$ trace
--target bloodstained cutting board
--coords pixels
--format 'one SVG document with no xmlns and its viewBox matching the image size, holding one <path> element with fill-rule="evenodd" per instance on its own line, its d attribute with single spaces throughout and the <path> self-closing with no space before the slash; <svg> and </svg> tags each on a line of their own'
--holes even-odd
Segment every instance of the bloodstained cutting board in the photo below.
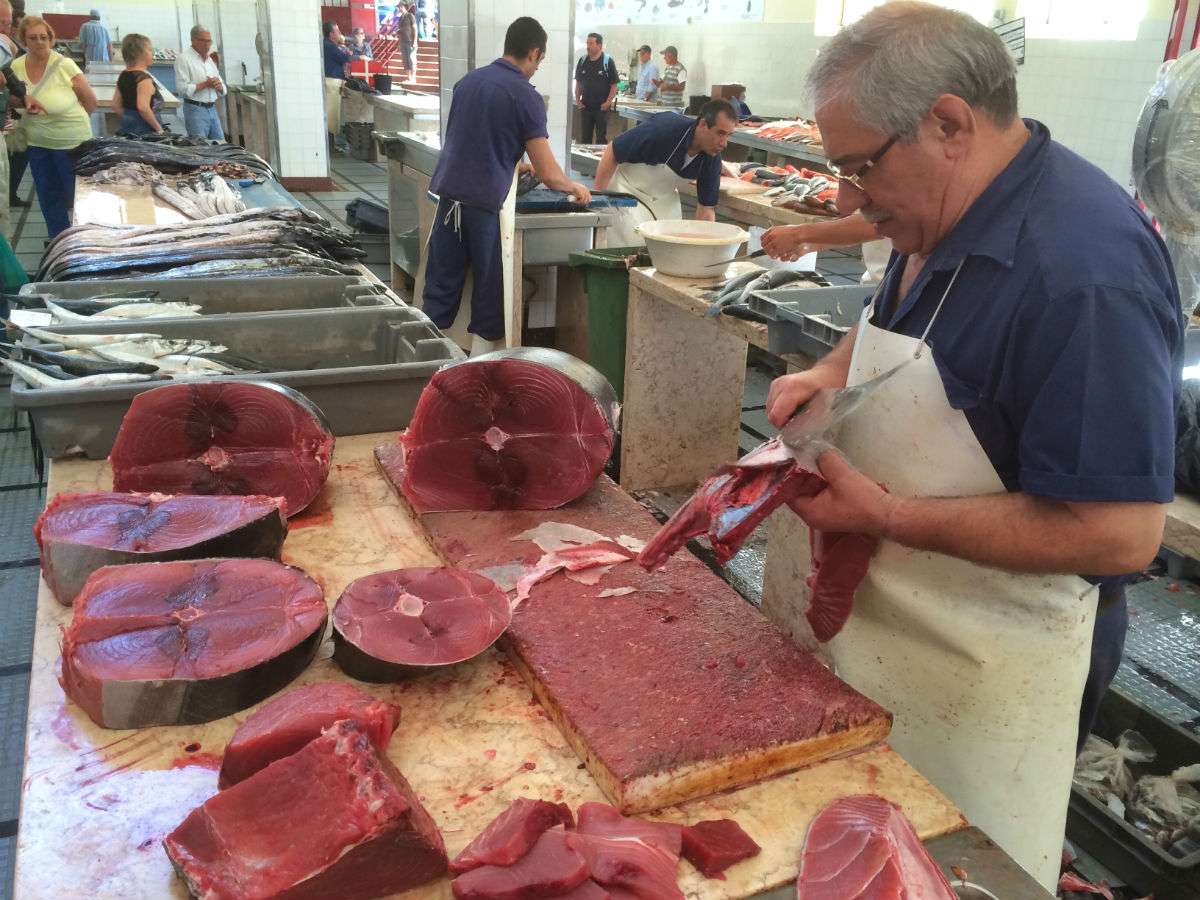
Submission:
<svg viewBox="0 0 1200 900">
<path fill-rule="evenodd" d="M 696 799 L 876 744 L 888 735 L 891 714 L 844 683 L 812 655 L 805 652 L 690 553 L 680 551 L 658 572 L 646 572 L 632 560 L 621 564 L 594 586 L 583 585 L 560 572 L 539 583 L 518 610 L 503 640 L 519 670 L 612 802 L 628 813 L 645 812 Z M 647 541 L 660 527 L 649 512 L 603 475 L 585 497 L 559 510 L 428 513 L 419 517 L 440 554 L 452 564 L 475 571 L 515 561 L 533 565 L 542 552 L 531 542 L 512 538 L 544 521 L 568 522 L 614 538 L 624 534 Z M 394 458 L 381 447 L 376 456 L 395 482 Z M 605 588 L 636 587 L 635 594 L 600 597 Z"/>
</svg>

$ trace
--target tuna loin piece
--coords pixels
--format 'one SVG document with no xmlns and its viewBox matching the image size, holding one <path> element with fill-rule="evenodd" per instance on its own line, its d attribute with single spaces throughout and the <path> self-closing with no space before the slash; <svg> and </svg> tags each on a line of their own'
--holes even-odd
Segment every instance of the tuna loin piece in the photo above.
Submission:
<svg viewBox="0 0 1200 900">
<path fill-rule="evenodd" d="M 76 600 L 73 618 L 64 631 L 62 643 L 62 682 L 65 692 L 101 727 L 123 729 L 207 722 L 251 706 L 283 687 L 300 673 L 314 657 L 328 616 L 321 588 L 300 570 L 266 559 L 224 559 L 109 566 L 91 575 Z"/>
<path fill-rule="evenodd" d="M 824 489 L 827 483 L 819 474 L 801 466 L 777 437 L 759 446 L 730 466 L 724 466 L 702 484 L 681 508 L 668 520 L 638 556 L 638 562 L 648 570 L 660 567 L 692 537 L 707 534 L 719 563 L 723 564 L 735 555 L 754 529 L 781 505 L 796 498 L 814 496 Z M 807 583 L 811 593 L 806 616 L 818 641 L 827 642 L 841 630 L 852 610 L 854 593 L 865 574 L 879 541 L 869 536 L 853 534 L 822 534 L 811 530 L 812 569 Z"/>
<path fill-rule="evenodd" d="M 216 497 L 102 492 L 58 494 L 49 503 L 33 528 L 40 548 L 42 573 L 58 601 L 69 605 L 93 571 L 107 565 L 218 557 L 261 557 L 278 559 L 287 528 L 279 499 L 265 496 Z"/>
<path fill-rule="evenodd" d="M 570 837 L 558 827 L 542 832 L 527 854 L 509 866 L 487 865 L 472 869 L 454 879 L 452 886 L 454 896 L 460 900 L 524 900 L 531 898 L 559 896 L 576 888 L 588 880 L 589 870 L 585 858 L 568 844 Z"/>
<path fill-rule="evenodd" d="M 116 490 L 228 495 L 263 495 L 284 497 L 284 514 L 291 517 L 309 505 L 321 489 L 328 475 L 335 440 L 317 407 L 292 389 L 267 382 L 205 382 L 167 385 L 138 394 L 124 417 L 110 456 Z"/>
<path fill-rule="evenodd" d="M 558 351 L 539 348 L 518 348 L 485 355 L 440 369 L 423 391 L 408 428 L 397 445 L 384 446 L 375 451 L 382 469 L 417 511 L 516 509 L 553 509 L 578 498 L 590 488 L 611 454 L 620 411 L 615 392 L 604 377 L 589 365 Z"/>
<path fill-rule="evenodd" d="M 334 608 L 334 661 L 351 677 L 373 682 L 394 681 L 433 667 L 459 663 L 477 655 L 492 645 L 512 621 L 508 598 L 491 579 L 468 571 L 442 567 L 418 567 L 373 574 L 353 581 L 342 594 Z"/>
<path fill-rule="evenodd" d="M 653 821 L 623 816 L 617 808 L 606 803 L 590 802 L 581 805 L 578 810 L 578 833 L 616 839 L 635 839 L 660 849 L 671 856 L 678 858 L 681 852 L 682 826 L 673 823 Z"/>
<path fill-rule="evenodd" d="M 762 849 L 733 819 L 701 821 L 682 830 L 682 855 L 698 870 L 708 878 L 723 878 L 722 872 L 734 864 L 757 855 Z"/>
<path fill-rule="evenodd" d="M 249 777 L 276 760 L 293 754 L 339 720 L 352 720 L 382 754 L 386 751 L 389 741 L 400 720 L 400 708 L 373 697 L 346 682 L 318 682 L 297 687 L 274 698 L 257 710 L 237 728 L 225 749 L 218 783 L 219 789 L 225 789 Z"/>
<path fill-rule="evenodd" d="M 193 895 L 211 900 L 315 900 L 337 896 L 341 900 L 364 900 L 405 891 L 444 875 L 447 861 L 441 834 L 401 774 L 353 722 L 342 721 L 292 755 L 279 760 L 228 790 L 221 791 L 195 810 L 164 841 L 165 851 Z"/>
<path fill-rule="evenodd" d="M 569 807 L 565 804 L 521 797 L 514 800 L 511 805 L 491 822 L 450 864 L 451 873 L 460 874 L 483 865 L 509 866 L 521 859 L 532 847 L 540 835 L 552 827 L 561 824 L 568 828 L 573 827 L 574 821 Z"/>
<path fill-rule="evenodd" d="M 823 809 L 810 825 L 805 840 L 797 883 L 797 900 L 822 900 L 834 897 L 850 900 L 894 900 L 905 897 L 927 900 L 954 900 L 957 896 L 939 867 L 928 854 L 910 823 L 898 806 L 876 795 L 858 795 L 840 798 Z"/>
<path fill-rule="evenodd" d="M 644 900 L 684 900 L 684 895 L 677 885 L 678 857 L 656 845 L 636 838 L 609 837 L 580 833 L 567 834 L 567 844 L 582 854 L 587 861 L 591 879 L 608 888 L 616 895 Z"/>
</svg>

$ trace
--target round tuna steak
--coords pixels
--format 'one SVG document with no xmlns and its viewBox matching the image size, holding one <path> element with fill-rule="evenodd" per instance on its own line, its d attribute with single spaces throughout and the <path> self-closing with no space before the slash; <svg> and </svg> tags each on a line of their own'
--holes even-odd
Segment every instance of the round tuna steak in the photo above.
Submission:
<svg viewBox="0 0 1200 900">
<path fill-rule="evenodd" d="M 219 557 L 262 557 L 278 559 L 287 530 L 280 498 L 261 496 L 209 496 L 89 492 L 58 494 L 48 504 L 33 529 L 39 545 L 43 575 L 59 602 L 69 605 L 93 571 L 108 565 Z"/>
<path fill-rule="evenodd" d="M 422 393 L 409 427 L 401 437 L 402 472 L 389 475 L 418 512 L 455 510 L 546 509 L 560 507 L 587 492 L 612 453 L 619 417 L 619 406 L 614 389 L 600 373 L 586 363 L 559 351 L 540 348 L 513 348 L 452 364 L 438 371 Z"/>
<path fill-rule="evenodd" d="M 373 574 L 353 581 L 340 596 L 333 613 L 334 661 L 351 677 L 370 682 L 394 681 L 436 667 L 465 661 L 484 651 L 494 643 L 512 621 L 507 595 L 493 582 L 482 575 L 447 567 L 419 567 Z"/>
<path fill-rule="evenodd" d="M 214 559 L 110 566 L 95 571 L 76 599 L 73 618 L 62 635 L 62 681 L 65 692 L 101 727 L 120 729 L 208 722 L 231 714 L 265 699 L 296 677 L 313 658 L 323 633 L 327 614 L 322 589 L 301 570 L 266 559 Z"/>
<path fill-rule="evenodd" d="M 328 476 L 335 439 L 318 408 L 295 390 L 269 382 L 203 382 L 165 385 L 136 395 L 122 422 L 111 455 L 115 490 L 213 495 L 262 495 L 283 497 L 286 517 L 300 512 L 316 497 Z"/>
</svg>

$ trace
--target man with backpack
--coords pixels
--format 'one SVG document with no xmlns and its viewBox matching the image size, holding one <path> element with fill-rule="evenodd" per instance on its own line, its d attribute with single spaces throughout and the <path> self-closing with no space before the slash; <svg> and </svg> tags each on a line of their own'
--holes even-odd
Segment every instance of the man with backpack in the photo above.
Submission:
<svg viewBox="0 0 1200 900">
<path fill-rule="evenodd" d="M 594 32 L 587 36 L 587 54 L 579 59 L 575 72 L 575 96 L 576 106 L 581 108 L 582 132 L 580 139 L 583 144 L 607 144 L 607 113 L 611 109 L 619 79 L 614 61 L 603 49 L 603 36 Z"/>
</svg>

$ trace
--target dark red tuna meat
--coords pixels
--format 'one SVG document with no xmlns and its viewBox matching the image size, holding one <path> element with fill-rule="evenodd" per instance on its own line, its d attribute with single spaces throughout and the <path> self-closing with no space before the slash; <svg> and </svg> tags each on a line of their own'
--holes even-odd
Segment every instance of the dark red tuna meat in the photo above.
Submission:
<svg viewBox="0 0 1200 900">
<path fill-rule="evenodd" d="M 859 900 L 899 900 L 904 897 L 925 900 L 954 900 L 957 896 L 936 862 L 931 858 L 900 808 L 886 799 L 873 795 L 858 795 L 840 798 L 824 808 L 810 824 L 805 840 L 797 883 L 796 900 L 825 900 L 829 898 L 855 898 Z"/>
<path fill-rule="evenodd" d="M 366 900 L 408 890 L 439 878 L 446 873 L 447 861 L 441 834 L 405 779 L 356 724 L 343 720 L 296 752 L 275 762 L 236 785 L 215 795 L 195 810 L 164 840 L 164 849 L 192 895 L 210 900 Z"/>
<path fill-rule="evenodd" d="M 611 455 L 620 412 L 615 392 L 605 378 L 589 365 L 558 351 L 539 348 L 518 348 L 496 352 L 445 367 L 436 373 L 423 391 L 410 424 L 397 444 L 376 451 L 385 473 L 418 512 L 455 510 L 552 509 L 576 499 L 589 489 Z"/>
<path fill-rule="evenodd" d="M 454 896 L 460 900 L 530 900 L 538 898 L 559 896 L 578 887 L 588 879 L 588 866 L 583 856 L 568 844 L 568 835 L 558 827 L 542 832 L 527 854 L 510 866 L 487 865 L 472 869 L 454 879 L 452 886 Z"/>
<path fill-rule="evenodd" d="M 682 829 L 682 855 L 697 869 L 708 878 L 723 878 L 722 872 L 736 863 L 757 855 L 762 849 L 733 819 L 703 821 Z"/>
<path fill-rule="evenodd" d="M 89 492 L 60 494 L 52 498 L 33 529 L 39 545 L 43 575 L 58 601 L 69 605 L 92 572 L 107 565 L 219 557 L 261 557 L 278 559 L 288 529 L 279 498 L 260 496 L 211 496 Z"/>
<path fill-rule="evenodd" d="M 508 598 L 492 580 L 474 573 L 447 567 L 418 567 L 373 574 L 356 580 L 347 587 L 334 607 L 334 660 L 349 676 L 367 681 L 394 681 L 435 667 L 458 663 L 474 657 L 492 645 L 512 620 Z"/>
<path fill-rule="evenodd" d="M 136 395 L 121 424 L 111 455 L 115 490 L 216 495 L 264 495 L 284 498 L 284 514 L 290 517 L 304 509 L 317 496 L 328 475 L 335 439 L 316 406 L 292 389 L 267 382 L 204 382 L 167 385 Z"/>
<path fill-rule="evenodd" d="M 648 570 L 660 567 L 692 537 L 707 535 L 719 563 L 725 563 L 736 554 L 753 530 L 781 505 L 796 498 L 815 496 L 828 485 L 821 475 L 800 465 L 777 437 L 759 446 L 730 466 L 724 466 L 702 484 L 652 538 L 638 556 L 638 562 Z M 864 577 L 879 541 L 871 536 L 855 534 L 823 534 L 811 530 L 812 569 L 807 582 L 810 592 L 806 616 L 818 641 L 827 642 L 841 630 L 852 610 L 854 593 Z"/>
<path fill-rule="evenodd" d="M 478 835 L 450 864 L 451 873 L 459 874 L 484 865 L 505 866 L 512 865 L 526 854 L 541 834 L 556 825 L 574 827 L 574 820 L 567 804 L 518 797 Z"/>
<path fill-rule="evenodd" d="M 292 754 L 339 720 L 352 720 L 381 753 L 385 753 L 392 734 L 400 722 L 400 708 L 380 700 L 345 682 L 318 682 L 297 687 L 275 697 L 255 711 L 237 728 L 225 749 L 218 784 L 219 788 L 225 789 L 245 779 L 276 760 Z"/>
<path fill-rule="evenodd" d="M 229 715 L 263 700 L 295 678 L 311 662 L 323 633 L 327 614 L 322 589 L 301 570 L 266 559 L 220 559 L 111 566 L 96 570 L 76 599 L 73 617 L 62 638 L 62 682 L 65 692 L 101 727 L 122 729 L 200 723 Z"/>
</svg>

